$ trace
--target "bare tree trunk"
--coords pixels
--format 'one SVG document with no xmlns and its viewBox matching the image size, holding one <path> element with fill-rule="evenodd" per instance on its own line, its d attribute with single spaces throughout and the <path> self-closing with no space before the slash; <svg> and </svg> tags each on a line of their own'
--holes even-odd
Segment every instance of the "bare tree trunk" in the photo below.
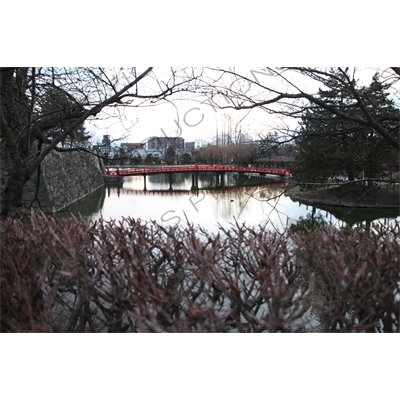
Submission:
<svg viewBox="0 0 400 400">
<path fill-rule="evenodd" d="M 28 68 L 11 68 L 4 71 L 0 74 L 0 113 L 2 145 L 10 156 L 12 161 L 12 168 L 4 192 L 1 213 L 2 218 L 15 214 L 16 210 L 23 206 L 23 191 L 25 184 L 29 178 L 28 168 L 24 160 L 27 160 L 29 149 L 29 140 L 30 136 L 29 127 L 29 117 L 30 109 L 28 99 L 26 95 L 27 87 Z M 15 80 L 13 77 L 15 72 Z"/>
<path fill-rule="evenodd" d="M 24 187 L 29 178 L 28 168 L 24 166 L 21 160 L 13 160 L 13 167 L 10 175 L 4 192 L 3 201 L 1 212 L 1 218 L 11 217 L 15 216 L 17 210 L 23 207 L 23 195 Z"/>
</svg>

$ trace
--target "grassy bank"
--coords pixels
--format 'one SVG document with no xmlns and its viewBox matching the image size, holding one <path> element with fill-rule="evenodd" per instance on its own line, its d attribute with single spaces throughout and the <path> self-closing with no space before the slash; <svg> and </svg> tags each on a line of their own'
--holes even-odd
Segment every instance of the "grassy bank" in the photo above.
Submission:
<svg viewBox="0 0 400 400">
<path fill-rule="evenodd" d="M 294 200 L 307 204 L 357 208 L 375 208 L 398 209 L 400 202 L 400 186 L 396 184 L 375 185 L 371 187 L 360 183 L 346 183 L 348 184 L 333 185 L 323 188 L 316 186 L 301 187 L 300 185 L 294 186 L 285 193 Z"/>
</svg>

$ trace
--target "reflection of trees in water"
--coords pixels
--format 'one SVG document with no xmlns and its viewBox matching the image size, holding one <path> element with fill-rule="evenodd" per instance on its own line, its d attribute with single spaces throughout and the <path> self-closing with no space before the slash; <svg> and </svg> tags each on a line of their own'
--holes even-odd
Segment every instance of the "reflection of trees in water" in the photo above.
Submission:
<svg viewBox="0 0 400 400">
<path fill-rule="evenodd" d="M 374 220 L 380 219 L 386 225 L 392 222 L 399 217 L 400 213 L 398 209 L 370 209 L 362 208 L 358 209 L 350 208 L 322 206 L 317 206 L 322 210 L 340 220 L 351 226 L 355 225 L 360 226 L 366 224 L 368 227 Z"/>
<path fill-rule="evenodd" d="M 258 199 L 261 192 L 264 199 L 271 199 L 276 198 L 281 194 L 281 190 L 272 186 L 278 184 L 272 184 L 270 188 L 268 184 L 264 187 L 242 187 L 230 188 L 224 191 L 212 192 L 217 201 L 213 205 L 215 215 L 222 215 L 224 218 L 229 220 L 233 218 L 240 219 L 247 210 L 250 205 L 252 199 Z M 269 205 L 269 209 L 274 208 L 276 202 L 273 200 L 273 206 Z"/>
<path fill-rule="evenodd" d="M 225 173 L 222 180 L 216 173 L 204 172 L 199 172 L 199 189 L 214 189 L 241 186 L 255 186 L 266 185 L 276 183 L 276 179 L 270 179 L 265 177 L 248 175 L 240 175 L 236 173 Z M 192 181 L 192 173 L 174 173 L 172 174 L 164 174 L 150 175 L 146 178 L 152 189 L 162 189 L 170 185 L 172 181 L 173 186 L 181 189 L 184 187 L 191 187 Z"/>
<path fill-rule="evenodd" d="M 248 187 L 244 190 L 240 205 L 240 209 L 237 216 L 238 220 L 246 210 L 247 205 L 253 200 L 260 202 L 262 210 L 260 214 L 260 218 L 265 226 L 278 231 L 285 231 L 288 222 L 289 216 L 280 210 L 279 202 L 284 193 L 284 189 L 286 189 L 290 186 L 290 182 L 277 182 L 275 183 L 270 183 L 262 186 L 254 187 Z"/>
<path fill-rule="evenodd" d="M 327 206 L 317 205 L 319 206 L 303 204 L 309 212 L 305 217 L 300 217 L 297 224 L 301 227 L 306 226 L 306 227 L 324 225 L 324 226 L 332 224 L 334 219 L 338 221 L 334 223 L 341 227 L 364 227 L 369 228 L 372 222 L 379 220 L 384 226 L 388 226 L 394 223 L 400 214 L 399 209 L 381 209 L 361 208 L 339 207 Z"/>
<path fill-rule="evenodd" d="M 106 190 L 102 187 L 84 198 L 76 202 L 55 214 L 55 217 L 60 218 L 73 215 L 77 217 L 80 215 L 85 216 L 92 216 L 100 212 L 103 208 L 106 195 Z"/>
<path fill-rule="evenodd" d="M 164 174 L 148 175 L 146 179 L 151 184 L 156 185 L 160 185 L 164 186 L 165 184 L 169 186 L 171 178 L 171 180 L 173 184 L 185 184 L 189 182 L 191 182 L 191 178 L 190 174 L 182 173 L 173 173 L 170 178 L 170 175 L 171 174 Z"/>
</svg>

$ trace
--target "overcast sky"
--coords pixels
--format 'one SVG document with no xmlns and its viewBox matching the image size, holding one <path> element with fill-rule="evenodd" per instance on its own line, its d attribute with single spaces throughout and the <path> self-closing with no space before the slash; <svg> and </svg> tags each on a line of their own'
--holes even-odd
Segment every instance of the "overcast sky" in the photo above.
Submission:
<svg viewBox="0 0 400 400">
<path fill-rule="evenodd" d="M 240 126 L 242 131 L 257 139 L 282 126 L 282 122 L 278 119 L 266 114 L 263 110 L 256 109 L 251 111 L 217 110 L 209 105 L 206 96 L 200 101 L 189 94 L 185 94 L 185 100 L 174 100 L 149 107 L 137 108 L 127 108 L 116 118 L 90 122 L 87 126 L 89 130 L 95 134 L 95 140 L 101 140 L 103 135 L 108 134 L 115 140 L 123 136 L 128 136 L 123 142 L 142 142 L 153 136 L 181 136 L 187 141 L 211 142 L 216 133 L 217 126 L 221 130 L 227 115 L 231 117 L 232 127 Z M 260 67 L 237 67 L 242 74 L 250 78 L 256 77 L 261 83 L 281 89 L 288 89 L 288 84 L 283 82 L 281 78 L 276 76 L 269 76 L 261 73 Z M 309 91 L 316 92 L 320 86 L 320 84 L 295 74 L 291 77 L 298 87 Z M 364 84 L 368 84 L 372 76 L 380 67 L 363 67 L 358 72 L 358 77 Z M 286 121 L 293 129 L 296 125 L 296 121 Z M 158 73 L 164 73 L 163 67 L 155 67 Z M 245 83 L 241 90 L 246 91 Z M 234 84 L 236 89 L 239 83 Z"/>
</svg>

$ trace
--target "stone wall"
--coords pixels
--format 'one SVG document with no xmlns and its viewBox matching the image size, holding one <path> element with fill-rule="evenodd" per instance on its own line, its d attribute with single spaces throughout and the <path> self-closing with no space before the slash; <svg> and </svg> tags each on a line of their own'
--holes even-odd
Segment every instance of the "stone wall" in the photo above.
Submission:
<svg viewBox="0 0 400 400">
<path fill-rule="evenodd" d="M 24 190 L 23 201 L 24 207 L 40 209 L 47 213 L 54 213 L 83 198 L 98 189 L 104 185 L 104 174 L 105 170 L 103 164 L 100 159 L 93 155 L 85 152 L 75 152 L 61 153 L 53 151 L 45 158 L 40 167 L 39 173 L 35 173 L 25 186 Z M 6 186 L 12 165 L 10 159 L 3 146 L 0 156 L 1 161 L 0 168 L 0 177 L 2 189 Z M 2 194 L 3 190 L 0 192 L 0 202 Z M 37 184 L 39 178 L 39 186 Z"/>
</svg>

